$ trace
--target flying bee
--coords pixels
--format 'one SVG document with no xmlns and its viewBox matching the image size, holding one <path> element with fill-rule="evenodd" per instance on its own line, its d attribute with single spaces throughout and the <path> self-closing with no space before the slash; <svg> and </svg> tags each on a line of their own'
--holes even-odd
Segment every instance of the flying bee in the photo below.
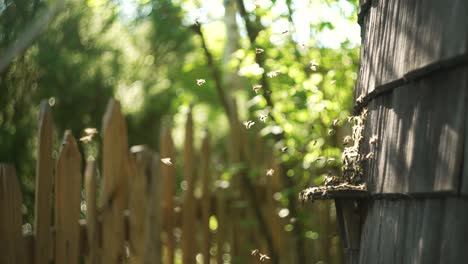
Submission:
<svg viewBox="0 0 468 264">
<path fill-rule="evenodd" d="M 250 120 L 249 120 L 243 123 L 247 130 L 248 129 L 249 129 L 256 123 Z"/>
<path fill-rule="evenodd" d="M 85 128 L 84 130 L 85 134 L 90 135 L 94 135 L 98 134 L 98 130 L 95 128 Z"/>
<path fill-rule="evenodd" d="M 259 254 L 259 250 L 257 249 L 253 249 L 255 250 L 251 250 L 251 255 L 254 256 L 258 255 Z"/>
<path fill-rule="evenodd" d="M 266 260 L 269 260 L 271 258 L 265 254 L 261 254 L 260 252 L 259 256 L 260 254 L 260 261 L 262 261 L 262 262 Z"/>
<path fill-rule="evenodd" d="M 267 73 L 267 76 L 271 78 L 276 77 L 280 72 L 280 70 L 273 70 L 275 71 L 271 71 Z"/>
<path fill-rule="evenodd" d="M 320 65 L 315 61 L 311 61 L 310 64 L 311 65 L 310 68 L 312 71 L 316 71 L 317 70 L 317 66 Z"/>
<path fill-rule="evenodd" d="M 334 129 L 329 129 L 328 131 L 328 135 L 333 135 L 334 133 Z"/>
<path fill-rule="evenodd" d="M 260 48 L 256 48 L 256 50 L 255 48 L 256 54 L 260 54 L 264 52 L 264 49 Z"/>
<path fill-rule="evenodd" d="M 288 147 L 283 147 L 279 150 L 281 150 L 282 153 L 283 151 L 283 153 L 287 151 Z"/>
<path fill-rule="evenodd" d="M 252 88 L 255 93 L 259 93 L 258 92 L 262 87 L 262 85 L 256 84 L 257 85 L 253 85 Z"/>
<path fill-rule="evenodd" d="M 206 81 L 205 79 L 197 79 L 196 82 L 197 85 L 199 86 L 203 85 Z"/>
<path fill-rule="evenodd" d="M 165 164 L 170 166 L 173 165 L 171 161 L 171 158 L 167 157 L 169 158 L 162 158 L 161 161 L 162 162 Z"/>
<path fill-rule="evenodd" d="M 349 135 L 345 137 L 343 141 L 343 145 L 345 145 L 345 146 L 350 144 L 353 140 L 351 136 L 350 137 Z"/>
<path fill-rule="evenodd" d="M 286 30 L 282 31 L 282 33 L 283 35 L 288 33 L 289 31 L 290 30 Z"/>
<path fill-rule="evenodd" d="M 270 168 L 272 169 L 267 170 L 266 175 L 267 176 L 273 176 L 274 172 L 274 169 Z"/>
<path fill-rule="evenodd" d="M 374 158 L 374 154 L 375 153 L 372 152 L 368 153 L 365 157 L 366 160 L 369 160 Z"/>
<path fill-rule="evenodd" d="M 332 122 L 332 126 L 335 127 L 338 125 L 340 120 L 337 118 L 338 119 L 334 119 Z"/>
<path fill-rule="evenodd" d="M 266 114 L 260 114 L 259 118 L 261 122 L 264 122 L 265 124 L 267 117 L 268 119 L 268 115 Z"/>
<path fill-rule="evenodd" d="M 79 139 L 81 142 L 88 143 L 92 141 L 93 135 L 91 134 L 89 135 L 84 136 Z"/>
</svg>

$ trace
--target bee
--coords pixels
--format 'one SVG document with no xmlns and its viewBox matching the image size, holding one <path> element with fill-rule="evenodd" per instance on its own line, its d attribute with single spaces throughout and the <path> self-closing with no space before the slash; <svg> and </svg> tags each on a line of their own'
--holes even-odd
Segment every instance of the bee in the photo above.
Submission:
<svg viewBox="0 0 468 264">
<path fill-rule="evenodd" d="M 261 121 L 265 123 L 267 118 L 268 118 L 268 115 L 266 114 L 260 114 L 259 118 L 260 120 Z"/>
<path fill-rule="evenodd" d="M 332 122 L 332 126 L 335 127 L 338 125 L 340 120 L 338 119 L 334 119 Z"/>
<path fill-rule="evenodd" d="M 311 64 L 310 68 L 312 71 L 316 71 L 317 70 L 317 66 L 320 65 L 315 61 L 311 61 L 310 64 Z"/>
<path fill-rule="evenodd" d="M 358 97 L 356 100 L 356 102 L 360 104 L 363 103 L 364 97 L 364 95 L 362 94 L 359 96 Z"/>
<path fill-rule="evenodd" d="M 259 93 L 258 92 L 262 87 L 262 85 L 256 84 L 257 85 L 253 85 L 252 88 L 255 93 Z"/>
<path fill-rule="evenodd" d="M 283 35 L 288 33 L 289 31 L 290 30 L 286 30 L 282 31 L 282 33 Z"/>
<path fill-rule="evenodd" d="M 161 161 L 162 162 L 165 164 L 170 166 L 173 165 L 171 161 L 171 158 L 167 157 L 169 158 L 162 158 Z"/>
<path fill-rule="evenodd" d="M 374 154 L 375 153 L 371 152 L 367 154 L 366 153 L 365 159 L 369 160 L 374 158 Z"/>
<path fill-rule="evenodd" d="M 377 143 L 378 137 L 375 135 L 374 135 L 370 138 L 369 142 L 370 144 L 375 145 Z"/>
<path fill-rule="evenodd" d="M 266 175 L 267 176 L 273 176 L 274 172 L 274 169 L 271 168 L 267 170 Z"/>
<path fill-rule="evenodd" d="M 256 48 L 256 50 L 255 48 L 256 54 L 260 54 L 264 52 L 264 49 L 260 48 Z"/>
<path fill-rule="evenodd" d="M 88 143 L 92 141 L 93 135 L 87 135 L 85 136 L 84 136 L 79 139 L 81 142 Z"/>
<path fill-rule="evenodd" d="M 282 147 L 281 149 L 281 153 L 282 151 L 283 153 L 287 151 L 288 147 Z"/>
<path fill-rule="evenodd" d="M 334 133 L 334 129 L 329 129 L 328 131 L 328 135 L 333 135 Z"/>
<path fill-rule="evenodd" d="M 247 130 L 248 129 L 249 129 L 256 123 L 250 120 L 248 121 L 247 121 L 243 123 Z"/>
<path fill-rule="evenodd" d="M 348 135 L 348 136 L 345 137 L 343 141 L 343 145 L 345 146 L 349 144 L 353 141 L 352 137 Z"/>
<path fill-rule="evenodd" d="M 331 80 L 333 81 L 330 81 L 331 86 L 332 85 L 336 84 L 336 80 Z"/>
<path fill-rule="evenodd" d="M 271 78 L 276 77 L 280 72 L 280 70 L 273 70 L 275 71 L 271 71 L 267 73 L 267 76 Z"/>
<path fill-rule="evenodd" d="M 260 252 L 259 256 L 260 254 L 260 261 L 262 261 L 262 262 L 266 260 L 269 260 L 271 258 L 265 254 L 261 254 Z"/>
<path fill-rule="evenodd" d="M 90 135 L 94 135 L 98 134 L 98 130 L 95 128 L 85 128 L 84 130 L 85 134 Z"/>
<path fill-rule="evenodd" d="M 251 255 L 254 256 L 258 255 L 259 254 L 259 250 L 257 249 L 253 249 L 255 250 L 251 250 Z"/>
<path fill-rule="evenodd" d="M 205 79 L 197 79 L 196 82 L 197 85 L 199 86 L 203 85 L 206 81 Z"/>
</svg>

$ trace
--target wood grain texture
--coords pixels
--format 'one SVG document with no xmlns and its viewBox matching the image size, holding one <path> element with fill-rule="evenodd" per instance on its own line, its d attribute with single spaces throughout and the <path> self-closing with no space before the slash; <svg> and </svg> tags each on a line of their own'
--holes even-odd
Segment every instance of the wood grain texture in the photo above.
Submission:
<svg viewBox="0 0 468 264">
<path fill-rule="evenodd" d="M 176 243 L 174 234 L 175 220 L 175 215 L 174 210 L 175 206 L 174 199 L 176 186 L 175 185 L 175 170 L 174 165 L 170 166 L 165 164 L 160 164 L 160 175 L 162 178 L 162 184 L 164 187 L 162 191 L 162 196 L 163 224 L 167 239 L 166 242 L 167 252 L 164 264 L 165 263 L 174 264 L 175 250 Z M 163 129 L 161 135 L 161 148 L 160 152 L 161 158 L 174 158 L 174 144 L 172 138 L 170 129 Z"/>
<path fill-rule="evenodd" d="M 203 262 L 205 264 L 209 264 L 211 256 L 210 257 L 211 241 L 211 231 L 209 226 L 209 222 L 211 214 L 211 185 L 212 181 L 211 176 L 211 154 L 210 137 L 207 131 L 203 140 L 200 155 L 200 171 L 202 190 L 202 199 L 201 203 L 202 217 L 201 221 L 203 242 L 202 246 Z"/>
<path fill-rule="evenodd" d="M 101 263 L 121 263 L 125 257 L 124 252 L 125 231 L 124 212 L 128 205 L 128 173 L 129 169 L 128 160 L 128 153 L 127 130 L 125 119 L 121 111 L 120 103 L 114 99 L 111 99 L 108 104 L 106 112 L 103 121 L 103 154 L 102 158 L 103 166 L 103 184 L 101 205 L 102 215 L 102 258 Z"/>
<path fill-rule="evenodd" d="M 150 150 L 143 146 L 135 146 L 131 148 L 132 156 L 130 164 L 131 171 L 130 176 L 130 201 L 129 205 L 130 213 L 130 226 L 129 239 L 131 254 L 129 262 L 134 264 L 153 263 L 153 259 L 147 259 L 148 251 L 151 235 L 158 235 L 150 232 L 150 226 L 159 223 L 151 223 L 149 218 L 152 208 L 154 205 L 151 196 L 153 191 L 152 186 L 152 160 L 153 156 Z"/>
<path fill-rule="evenodd" d="M 182 212 L 182 236 L 181 240 L 182 248 L 183 263 L 195 263 L 196 246 L 197 244 L 195 235 L 197 230 L 195 227 L 196 221 L 196 213 L 194 192 L 195 184 L 195 173 L 194 160 L 195 158 L 193 142 L 193 125 L 192 112 L 190 111 L 187 116 L 187 120 L 185 130 L 184 153 L 184 178 L 187 188 L 184 194 Z"/>
<path fill-rule="evenodd" d="M 100 232 L 98 222 L 97 199 L 97 184 L 96 165 L 94 160 L 88 160 L 86 165 L 85 176 L 85 183 L 86 205 L 86 218 L 87 226 L 86 230 L 87 234 L 87 245 L 88 251 L 86 263 L 91 264 L 99 264 Z"/>
<path fill-rule="evenodd" d="M 58 158 L 56 168 L 55 197 L 55 226 L 56 230 L 55 237 L 55 263 L 59 264 L 64 263 L 76 264 L 79 263 L 80 249 L 80 230 L 79 226 L 80 212 L 81 188 L 82 177 L 81 174 L 81 155 L 71 131 L 67 130 L 64 135 L 64 137 Z"/>
<path fill-rule="evenodd" d="M 4 164 L 0 164 L 0 253 L 0 263 L 11 264 L 20 264 L 25 263 L 24 252 L 25 247 L 22 232 L 22 223 L 23 223 L 21 210 L 22 202 L 22 196 L 15 169 L 12 165 Z"/>
<path fill-rule="evenodd" d="M 365 17 L 362 27 L 363 33 L 360 62 L 360 71 L 356 86 L 356 98 L 362 95 L 366 95 L 374 91 L 376 87 L 402 78 L 408 73 L 433 63 L 467 53 L 468 38 L 466 32 L 468 25 L 468 2 L 459 0 L 442 1 L 436 0 L 420 0 L 414 1 L 394 0 L 386 1 L 372 1 L 372 7 Z"/>
<path fill-rule="evenodd" d="M 365 222 L 362 235 L 360 263 L 457 263 L 468 257 L 468 253 L 466 249 L 468 233 L 468 227 L 465 223 L 468 221 L 467 200 L 458 198 L 440 199 L 400 200 L 393 201 L 381 200 L 374 201 Z"/>
<path fill-rule="evenodd" d="M 395 193 L 458 192 L 463 159 L 465 126 L 466 118 L 466 101 L 468 82 L 467 67 L 443 73 L 439 73 L 396 89 L 391 93 L 386 94 L 377 98 L 370 103 L 362 149 L 362 153 L 374 152 L 375 158 L 369 161 L 365 169 L 369 190 L 372 194 L 379 193 Z M 377 137 L 376 144 L 369 144 L 370 139 L 373 135 Z"/>
<path fill-rule="evenodd" d="M 50 108 L 47 100 L 43 100 L 40 105 L 37 154 L 36 173 L 35 204 L 34 232 L 35 234 L 34 259 L 35 263 L 48 263 L 50 256 L 52 205 L 53 171 L 54 163 L 52 155 L 53 147 L 53 132 L 54 134 L 53 122 Z"/>
<path fill-rule="evenodd" d="M 160 172 L 161 161 L 159 155 L 153 152 L 151 156 L 151 161 L 147 168 L 146 175 L 149 180 L 148 184 L 149 188 L 149 204 L 147 216 L 147 221 L 149 237 L 146 247 L 146 254 L 145 263 L 150 264 L 156 264 L 167 263 L 163 261 L 163 251 L 161 235 L 163 231 L 163 222 L 162 199 L 163 184 Z"/>
</svg>

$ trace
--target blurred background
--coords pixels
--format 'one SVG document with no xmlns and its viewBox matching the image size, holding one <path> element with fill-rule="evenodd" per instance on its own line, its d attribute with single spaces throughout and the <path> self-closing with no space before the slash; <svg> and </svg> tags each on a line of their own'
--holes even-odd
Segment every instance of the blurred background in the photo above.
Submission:
<svg viewBox="0 0 468 264">
<path fill-rule="evenodd" d="M 357 0 L 278 0 L 274 1 L 228 0 L 88 0 L 84 1 L 20 0 L 0 0 L 0 161 L 14 163 L 20 176 L 24 205 L 25 223 L 32 223 L 33 215 L 38 106 L 42 99 L 47 99 L 52 108 L 57 134 L 57 145 L 65 129 L 71 129 L 76 137 L 82 137 L 84 128 L 101 128 L 102 118 L 109 98 L 114 97 L 120 101 L 127 121 L 129 145 L 145 144 L 158 152 L 162 127 L 171 127 L 176 149 L 174 160 L 181 160 L 186 116 L 191 108 L 193 113 L 195 149 L 199 149 L 204 130 L 209 132 L 213 148 L 212 169 L 216 178 L 228 181 L 237 174 L 239 167 L 245 168 L 252 182 L 258 181 L 270 166 L 249 161 L 247 154 L 239 161 L 233 161 L 229 154 L 233 138 L 231 117 L 241 122 L 251 120 L 256 123 L 247 130 L 251 138 L 261 137 L 264 143 L 258 153 L 273 154 L 279 166 L 277 171 L 285 180 L 275 195 L 278 217 L 283 219 L 282 229 L 292 234 L 294 243 L 285 244 L 286 251 L 295 252 L 295 260 L 283 263 L 342 263 L 342 258 L 332 202 L 319 202 L 309 205 L 300 205 L 297 200 L 298 192 L 307 187 L 322 184 L 324 175 L 340 173 L 342 140 L 347 128 L 345 120 L 352 110 L 352 90 L 357 74 L 360 34 L 357 18 Z M 248 214 L 243 219 L 245 232 L 259 229 L 255 217 Z M 182 162 L 176 162 L 177 192 L 183 193 Z M 245 259 L 233 255 L 225 260 L 229 263 L 245 263 Z M 100 155 L 82 143 L 80 147 L 86 155 Z M 259 115 L 267 115 L 266 122 L 259 120 Z M 247 245 L 251 250 L 257 245 Z"/>
</svg>

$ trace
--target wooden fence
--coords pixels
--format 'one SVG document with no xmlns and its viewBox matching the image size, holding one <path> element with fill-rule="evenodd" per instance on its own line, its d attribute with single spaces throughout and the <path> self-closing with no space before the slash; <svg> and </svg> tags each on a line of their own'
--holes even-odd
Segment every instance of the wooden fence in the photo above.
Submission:
<svg viewBox="0 0 468 264">
<path fill-rule="evenodd" d="M 44 101 L 40 107 L 33 233 L 23 234 L 22 197 L 15 168 L 6 164 L 0 165 L 0 263 L 48 263 L 52 260 L 56 263 L 79 263 L 84 259 L 86 263 L 253 263 L 260 261 L 258 256 L 251 256 L 251 250 L 257 249 L 261 253 L 268 254 L 268 249 L 258 226 L 249 228 L 243 221 L 253 214 L 247 205 L 241 182 L 234 177 L 231 181 L 221 178 L 221 173 L 213 168 L 209 133 L 203 139 L 199 154 L 194 147 L 194 134 L 192 114 L 188 114 L 182 160 L 176 160 L 174 144 L 169 127 L 162 130 L 159 155 L 144 146 L 128 147 L 126 123 L 118 101 L 111 99 L 103 119 L 101 148 L 98 161 L 87 158 L 85 162 L 71 131 L 65 131 L 58 156 L 54 159 L 54 126 L 49 105 Z M 275 194 L 280 191 L 279 166 L 273 166 L 275 173 L 271 176 L 262 175 L 254 180 L 255 195 L 267 220 L 267 230 L 271 232 L 276 255 L 281 255 L 281 262 L 276 259 L 271 263 L 293 263 L 291 253 L 292 237 L 283 227 L 291 220 L 277 215 L 280 207 Z M 262 140 L 258 136 L 252 146 L 252 162 L 256 162 L 259 170 L 266 172 L 270 167 L 265 164 L 276 164 L 271 153 L 265 153 Z M 176 195 L 176 168 L 183 168 L 182 195 Z M 239 128 L 238 139 L 231 145 L 231 152 L 236 153 L 236 144 L 248 142 L 246 136 Z M 322 247 L 331 245 L 330 239 L 324 239 Z M 168 162 L 160 162 L 166 158 L 171 158 L 172 165 Z M 231 155 L 233 164 L 237 155 Z M 237 191 L 226 191 L 235 187 Z"/>
</svg>

